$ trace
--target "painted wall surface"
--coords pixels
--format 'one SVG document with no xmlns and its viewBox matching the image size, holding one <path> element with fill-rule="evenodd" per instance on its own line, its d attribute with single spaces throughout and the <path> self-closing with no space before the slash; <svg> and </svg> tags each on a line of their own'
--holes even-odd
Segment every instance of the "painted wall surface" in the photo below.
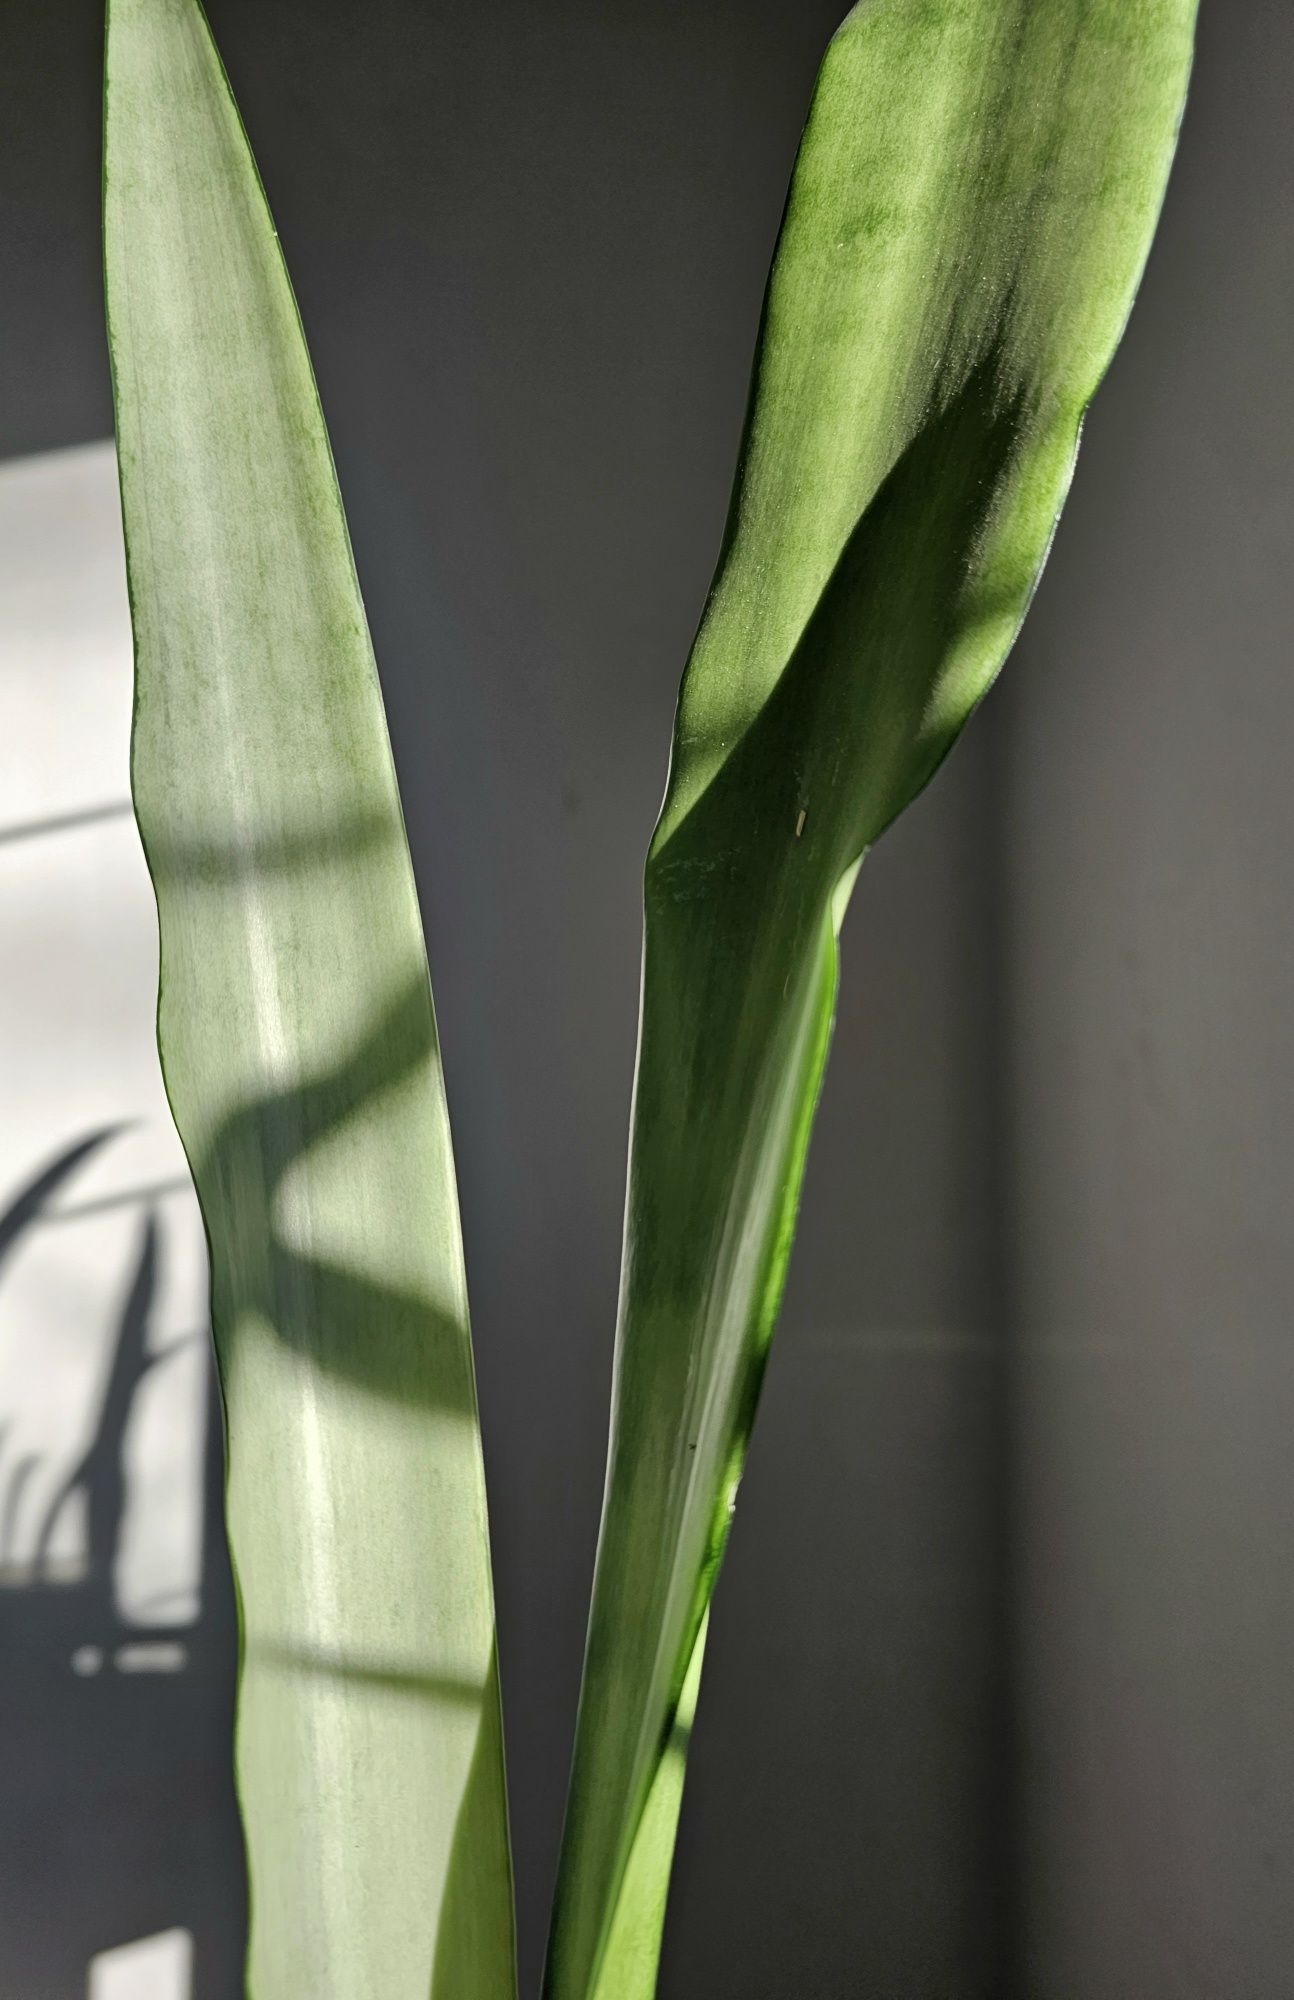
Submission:
<svg viewBox="0 0 1294 2000">
<path fill-rule="evenodd" d="M 1274 2000 L 1294 1964 L 1294 1453 L 1290 881 L 1291 377 L 1294 16 L 1282 0 L 1204 4 L 1196 85 L 1162 229 L 1126 344 L 1097 403 L 1052 563 L 1009 673 L 926 798 L 868 861 L 846 932 L 843 1002 L 786 1306 L 713 1627 L 662 1980 L 663 2000 Z M 560 1818 L 600 1490 L 638 970 L 638 868 L 662 786 L 673 696 L 721 529 L 763 281 L 808 88 L 836 10 L 815 0 L 419 5 L 416 0 L 210 0 L 294 271 L 324 393 L 381 665 L 428 927 L 460 1168 L 496 1549 L 526 1991 L 534 1990 Z M 184 1670 L 123 1675 L 107 1641 L 37 1622 L 50 1593 L 0 1592 L 0 1992 L 81 2000 L 92 1956 L 192 1936 L 193 2000 L 235 2000 L 242 1889 L 225 1754 L 233 1631 L 211 1505 Z M 0 258 L 8 275 L 0 455 L 14 460 L 104 438 L 111 424 L 98 311 L 96 8 L 0 8 Z M 70 603 L 115 556 L 104 486 L 93 556 L 70 516 L 37 538 Z M 0 554 L 0 642 L 32 550 L 18 523 Z M 69 743 L 65 687 L 51 686 L 25 726 Z M 128 821 L 67 835 L 100 863 Z M 143 1253 L 137 1234 L 118 1253 L 118 1297 Z M 82 1644 L 101 1646 L 100 1672 L 70 1671 Z"/>
</svg>

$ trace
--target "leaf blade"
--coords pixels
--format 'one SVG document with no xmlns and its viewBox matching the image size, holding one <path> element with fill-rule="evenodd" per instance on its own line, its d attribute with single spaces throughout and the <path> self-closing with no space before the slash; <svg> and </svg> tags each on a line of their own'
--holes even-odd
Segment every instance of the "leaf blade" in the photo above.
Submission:
<svg viewBox="0 0 1294 2000">
<path fill-rule="evenodd" d="M 608 1482 L 546 1989 L 550 2000 L 613 2000 L 651 1990 L 616 1944 L 626 1875 L 722 1553 L 782 1284 L 837 985 L 836 937 L 861 856 L 931 777 L 1004 660 L 1029 604 L 1067 487 L 1083 414 L 1124 327 L 1161 202 L 1190 70 L 1194 0 L 864 1 L 837 32 L 817 83 L 770 280 L 741 460 L 720 566 L 683 681 L 669 785 L 646 867 L 643 991 Z"/>
<path fill-rule="evenodd" d="M 484 1490 L 451 1143 L 421 926 L 375 668 L 315 384 L 273 224 L 219 58 L 196 0 L 110 0 L 105 91 L 105 266 L 138 681 L 132 767 L 136 810 L 157 894 L 163 951 L 158 1034 L 171 1103 L 193 1170 L 212 1248 L 213 1319 L 228 1419 L 228 1522 L 243 1625 L 237 1762 L 253 1889 L 248 1985 L 260 2000 L 313 1996 L 504 2000 L 514 1992 L 511 1877 Z"/>
</svg>

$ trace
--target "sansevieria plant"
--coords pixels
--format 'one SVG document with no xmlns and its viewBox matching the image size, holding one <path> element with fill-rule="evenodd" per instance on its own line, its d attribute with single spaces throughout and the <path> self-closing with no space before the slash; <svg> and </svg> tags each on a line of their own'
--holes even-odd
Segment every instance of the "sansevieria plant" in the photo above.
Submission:
<svg viewBox="0 0 1294 2000">
<path fill-rule="evenodd" d="M 159 1049 L 210 1236 L 214 1330 L 227 1420 L 227 1514 L 242 1623 L 236 1763 L 252 1880 L 248 1993 L 260 2000 L 505 2000 L 515 1992 L 511 1867 L 485 1499 L 453 1163 L 425 950 L 377 678 L 323 419 L 282 254 L 239 117 L 198 0 L 109 0 L 104 177 L 107 296 L 137 669 L 132 783 L 162 928 Z M 861 0 L 830 43 L 809 111 L 765 302 L 741 458 L 718 570 L 683 679 L 667 795 L 646 861 L 644 969 L 608 1476 L 565 1837 L 544 1989 L 548 2000 L 650 2000 L 705 1633 L 783 1283 L 834 1007 L 840 926 L 862 856 L 933 774 L 1003 663 L 1036 586 L 1071 473 L 1081 422 L 1127 317 L 1165 189 L 1190 67 L 1195 0 Z"/>
</svg>

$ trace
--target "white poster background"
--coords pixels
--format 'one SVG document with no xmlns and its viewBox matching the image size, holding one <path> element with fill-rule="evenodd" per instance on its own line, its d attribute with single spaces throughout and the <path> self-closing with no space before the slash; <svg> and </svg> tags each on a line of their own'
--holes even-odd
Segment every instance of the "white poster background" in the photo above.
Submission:
<svg viewBox="0 0 1294 2000">
<path fill-rule="evenodd" d="M 112 1561 L 115 1612 L 126 1626 L 174 1628 L 197 1619 L 201 1573 L 203 1453 L 207 1387 L 205 1256 L 195 1200 L 164 1096 L 154 1041 L 157 950 L 153 896 L 129 806 L 128 763 L 132 694 L 131 642 L 113 448 L 105 443 L 0 466 L 0 1217 L 40 1171 L 83 1137 L 109 1134 L 63 1182 L 0 1263 L 0 1586 L 54 1588 L 83 1579 L 89 1551 L 85 1492 L 64 1493 L 98 1427 L 123 1308 L 139 1277 L 145 1229 L 153 1218 L 157 1253 L 144 1341 L 154 1361 L 133 1393 L 124 1439 L 126 1510 Z M 95 1670 L 94 1647 L 85 1648 L 76 1671 Z"/>
<path fill-rule="evenodd" d="M 192 1989 L 192 1938 L 187 1931 L 176 1929 L 97 1955 L 90 1967 L 87 2000 L 190 2000 Z"/>
</svg>

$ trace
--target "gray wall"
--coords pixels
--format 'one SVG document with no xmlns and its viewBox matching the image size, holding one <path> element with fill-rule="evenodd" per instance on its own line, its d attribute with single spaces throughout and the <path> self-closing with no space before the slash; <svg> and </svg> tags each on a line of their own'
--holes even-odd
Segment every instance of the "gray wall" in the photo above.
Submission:
<svg viewBox="0 0 1294 2000">
<path fill-rule="evenodd" d="M 1294 976 L 1287 921 L 1294 693 L 1284 675 L 1290 591 L 1291 74 L 1294 20 L 1286 0 L 1205 1 L 1196 87 L 1162 231 L 1125 348 L 1098 403 L 1051 568 L 1007 678 L 928 797 L 869 861 L 846 935 L 844 1000 L 793 1274 L 711 1642 L 666 1959 L 666 2000 L 880 2000 L 1270 2000 L 1293 1986 L 1294 1513 L 1290 1069 Z M 566 2 L 212 0 L 211 9 L 277 210 L 322 382 L 383 672 L 429 933 L 456 1127 L 493 1507 L 526 1981 L 533 1991 L 560 1818 L 600 1486 L 637 979 L 637 870 L 662 783 L 674 688 L 718 542 L 764 273 L 813 69 L 837 9 L 818 0 Z M 8 283 L 0 451 L 22 453 L 104 434 L 110 423 L 97 310 L 97 8 L 83 0 L 0 7 L 0 248 Z M 0 1926 L 25 1921 L 0 1882 Z"/>
<path fill-rule="evenodd" d="M 1016 1598 L 1027 1991 L 1049 1995 L 1267 1995 L 1294 1991 L 1294 1130 L 1291 751 L 1294 741 L 1290 334 L 1294 145 L 1288 114 L 1294 20 L 1288 7 L 1205 5 L 1197 88 L 1150 278 L 1124 354 L 1093 414 L 1083 467 L 1010 694 L 1007 1028 L 1015 1323 L 1018 1335 Z"/>
</svg>

